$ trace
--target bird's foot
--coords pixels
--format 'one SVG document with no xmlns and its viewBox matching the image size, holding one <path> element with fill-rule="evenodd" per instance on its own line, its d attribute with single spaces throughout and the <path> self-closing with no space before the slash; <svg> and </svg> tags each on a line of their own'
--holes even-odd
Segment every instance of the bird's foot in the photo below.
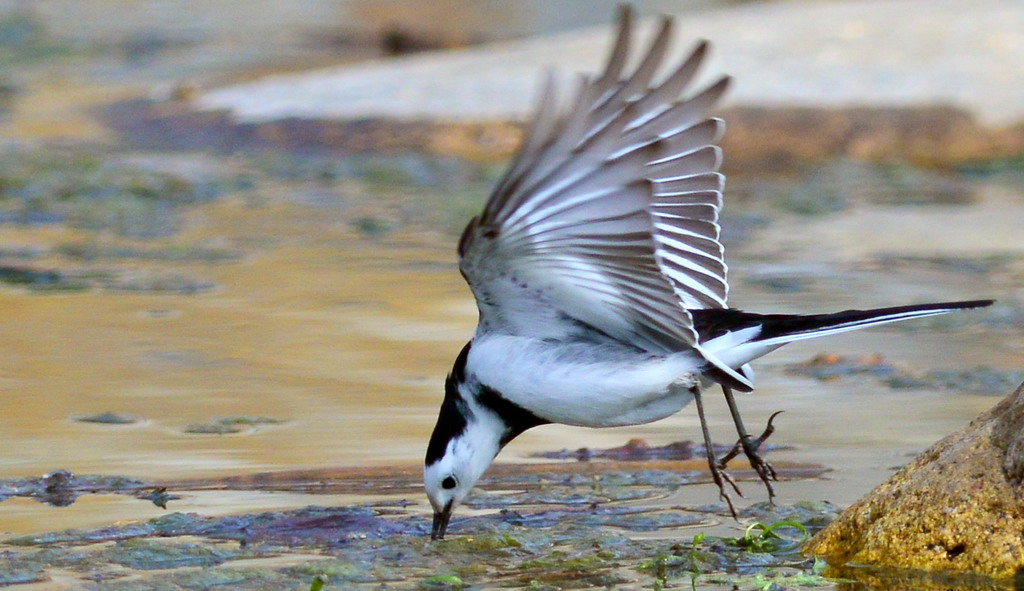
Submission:
<svg viewBox="0 0 1024 591">
<path fill-rule="evenodd" d="M 725 465 L 716 460 L 709 454 L 709 466 L 711 475 L 714 483 L 718 486 L 720 493 L 720 499 L 724 501 L 728 506 L 731 516 L 738 521 L 738 516 L 731 497 L 726 488 L 727 483 L 740 498 L 744 496 L 734 480 L 724 469 Z"/>
<path fill-rule="evenodd" d="M 778 481 L 777 472 L 761 455 L 759 451 L 760 446 L 774 432 L 773 419 L 784 411 L 777 411 L 769 417 L 766 428 L 759 437 L 753 439 L 749 436 L 739 439 L 732 449 L 718 461 L 719 467 L 724 470 L 725 466 L 742 451 L 759 477 L 766 487 L 770 502 L 774 500 L 775 492 L 771 480 Z"/>
</svg>

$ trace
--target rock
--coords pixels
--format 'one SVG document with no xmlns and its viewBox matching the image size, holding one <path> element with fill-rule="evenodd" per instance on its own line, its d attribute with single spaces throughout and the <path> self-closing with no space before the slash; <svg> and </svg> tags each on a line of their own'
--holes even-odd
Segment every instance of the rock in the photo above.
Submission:
<svg viewBox="0 0 1024 591">
<path fill-rule="evenodd" d="M 1007 126 L 1024 119 L 1024 94 L 1019 65 L 1024 57 L 1024 5 L 1016 0 L 994 0 L 972 4 L 970 18 L 965 18 L 962 0 L 873 0 L 857 2 L 813 2 L 724 3 L 719 9 L 693 11 L 680 4 L 670 63 L 687 53 L 697 39 L 707 38 L 715 46 L 703 75 L 726 72 L 737 78 L 728 98 L 736 104 L 817 107 L 950 105 L 962 109 L 986 125 Z M 351 120 L 372 119 L 471 121 L 518 120 L 530 112 L 545 70 L 558 69 L 566 92 L 577 80 L 570 72 L 595 72 L 605 60 L 613 27 L 609 24 L 549 37 L 502 42 L 456 51 L 440 51 L 302 72 L 274 75 L 214 89 L 201 94 L 194 104 L 201 110 L 228 110 L 237 121 L 256 122 L 294 118 Z M 655 30 L 657 19 L 645 19 L 634 37 L 639 47 L 646 44 Z M 888 145 L 883 133 L 863 142 L 856 151 L 872 152 Z M 773 138 L 761 135 L 758 140 L 779 143 Z M 810 122 L 812 136 L 822 129 Z"/>
<path fill-rule="evenodd" d="M 839 156 L 873 162 L 897 162 L 938 168 L 1016 156 L 1024 150 L 1024 89 L 1017 66 L 1024 58 L 1024 3 L 998 0 L 973 5 L 970 19 L 962 18 L 962 2 L 955 0 L 872 0 L 852 3 L 816 2 L 726 3 L 714 10 L 685 10 L 676 15 L 676 39 L 667 62 L 679 64 L 697 39 L 707 38 L 714 46 L 697 86 L 724 72 L 737 79 L 717 115 L 727 120 L 725 171 L 777 171 L 814 164 Z M 457 51 L 439 51 L 300 72 L 280 73 L 204 91 L 186 101 L 120 103 L 107 110 L 106 123 L 126 135 L 133 145 L 159 149 L 175 147 L 228 150 L 244 147 L 316 147 L 347 152 L 423 149 L 477 158 L 507 157 L 519 141 L 517 122 L 530 118 L 544 73 L 556 69 L 563 99 L 576 82 L 575 72 L 593 73 L 604 63 L 613 29 L 610 13 L 608 24 L 547 37 L 493 43 Z M 658 19 L 643 19 L 636 31 L 637 47 L 648 43 Z M 402 53 L 404 30 L 388 43 L 390 52 Z M 897 22 L 900 34 L 891 34 Z"/>
<path fill-rule="evenodd" d="M 809 541 L 804 550 L 809 553 L 822 556 L 835 565 L 851 563 L 931 570 L 969 571 L 999 578 L 1013 577 L 1024 569 L 1024 392 L 1024 383 L 1015 392 L 961 430 L 938 442 L 888 480 L 845 511 L 832 523 Z"/>
<path fill-rule="evenodd" d="M 784 106 L 736 106 L 715 113 L 726 120 L 728 128 L 721 145 L 727 157 L 725 164 L 736 170 L 755 170 L 768 172 L 838 158 L 847 158 L 858 161 L 892 163 L 911 163 L 917 166 L 943 168 L 995 158 L 1007 158 L 1019 152 L 1024 143 L 1024 129 L 1017 127 L 991 127 L 979 123 L 968 111 L 950 106 L 921 104 L 917 105 L 860 107 Z"/>
</svg>

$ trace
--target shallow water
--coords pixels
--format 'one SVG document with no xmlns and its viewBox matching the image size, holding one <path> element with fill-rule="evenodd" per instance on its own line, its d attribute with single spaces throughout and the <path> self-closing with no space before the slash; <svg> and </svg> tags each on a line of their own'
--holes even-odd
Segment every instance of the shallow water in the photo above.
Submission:
<svg viewBox="0 0 1024 591">
<path fill-rule="evenodd" d="M 0 327 L 7 345 L 0 366 L 6 409 L 0 421 L 0 478 L 35 476 L 61 468 L 80 474 L 118 474 L 158 481 L 332 466 L 405 466 L 419 462 L 435 418 L 445 373 L 475 325 L 475 306 L 452 261 L 451 238 L 408 235 L 367 240 L 343 225 L 344 211 L 274 201 L 255 205 L 236 198 L 197 207 L 188 237 L 197 241 L 213 239 L 244 251 L 241 261 L 221 264 L 175 263 L 174 270 L 217 283 L 218 289 L 194 296 L 102 292 L 43 293 L 5 287 L 0 293 Z M 951 328 L 888 327 L 788 346 L 756 365 L 758 390 L 740 400 L 751 429 L 758 429 L 771 411 L 783 410 L 773 442 L 797 447 L 772 453 L 776 459 L 820 463 L 833 469 L 826 480 L 784 483 L 777 486 L 781 502 L 825 498 L 842 505 L 853 501 L 917 452 L 995 403 L 997 397 L 948 391 L 894 390 L 857 376 L 824 382 L 787 375 L 783 367 L 825 351 L 856 357 L 875 353 L 910 368 L 1020 368 L 1020 327 L 993 326 L 985 311 L 967 313 Z M 825 310 L 916 301 L 1014 295 L 1007 277 L 972 276 L 924 269 L 889 271 L 859 264 L 874 250 L 860 245 L 856 255 L 837 254 L 846 214 L 773 223 L 730 252 L 734 302 L 743 308 L 762 311 Z M 677 416 L 651 425 L 603 430 L 548 426 L 524 434 L 504 451 L 498 461 L 525 461 L 533 451 L 616 446 L 635 436 L 656 444 L 699 437 L 695 414 L 689 407 Z M 67 510 L 11 500 L 0 505 L 1 530 L 17 534 L 85 523 L 158 514 L 161 510 L 130 499 L 93 500 Z M 273 418 L 282 423 L 246 426 L 236 435 L 187 434 L 187 426 L 237 416 Z M 24 228 L 7 233 L 12 243 L 75 238 L 74 230 Z M 793 274 L 795 269 L 807 281 L 796 293 L 766 289 L 763 274 Z M 732 438 L 727 410 L 711 395 L 712 431 L 722 443 Z M 75 418 L 109 411 L 138 416 L 140 422 L 124 425 L 82 423 Z M 214 503 L 221 509 L 254 503 L 243 493 L 232 493 Z M 917 240 L 918 252 L 945 253 L 945 232 L 936 228 L 932 250 Z M 797 245 L 790 233 L 796 223 L 823 246 Z M 892 216 L 886 207 L 864 206 L 855 215 L 862 220 Z M 711 487 L 687 487 L 692 500 L 715 500 Z M 875 242 L 877 251 L 899 250 L 882 236 Z M 202 507 L 203 499 L 187 498 L 172 507 Z M 764 493 L 751 482 L 746 486 L 754 502 Z M 964 215 L 983 215 L 984 206 L 967 206 Z M 304 500 L 277 498 L 280 507 Z M 760 244 L 785 246 L 763 253 Z"/>
</svg>

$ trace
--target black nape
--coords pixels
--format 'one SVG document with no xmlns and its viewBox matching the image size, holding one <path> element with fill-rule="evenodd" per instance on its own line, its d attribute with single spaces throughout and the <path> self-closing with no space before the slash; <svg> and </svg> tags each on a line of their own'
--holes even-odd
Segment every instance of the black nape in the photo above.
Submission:
<svg viewBox="0 0 1024 591">
<path fill-rule="evenodd" d="M 541 418 L 522 407 L 506 399 L 495 389 L 482 385 L 476 396 L 477 402 L 481 405 L 491 410 L 500 417 L 507 427 L 500 441 L 500 446 L 504 447 L 510 441 L 530 428 L 550 423 L 550 421 Z"/>
<path fill-rule="evenodd" d="M 425 461 L 426 466 L 432 465 L 442 458 L 450 441 L 465 432 L 468 423 L 467 416 L 471 412 L 466 403 L 459 394 L 458 385 L 466 380 L 465 368 L 471 343 L 467 343 L 459 354 L 451 371 L 447 377 L 445 384 L 445 395 L 439 411 L 438 419 L 428 444 Z"/>
</svg>

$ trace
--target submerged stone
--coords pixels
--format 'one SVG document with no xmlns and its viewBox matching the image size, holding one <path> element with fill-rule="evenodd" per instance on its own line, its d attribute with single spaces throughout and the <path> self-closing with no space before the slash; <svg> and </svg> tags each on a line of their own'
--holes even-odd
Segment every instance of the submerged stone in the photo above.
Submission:
<svg viewBox="0 0 1024 591">
<path fill-rule="evenodd" d="M 168 544 L 145 539 L 130 539 L 117 542 L 108 552 L 110 561 L 136 570 L 150 570 L 176 568 L 191 566 L 211 566 L 220 564 L 233 557 L 233 554 L 224 550 L 196 544 Z"/>
<path fill-rule="evenodd" d="M 454 576 L 467 588 L 603 588 L 632 583 L 648 589 L 654 581 L 689 577 L 698 566 L 702 582 L 720 581 L 726 585 L 758 579 L 760 589 L 774 583 L 791 590 L 821 586 L 800 581 L 811 561 L 794 562 L 794 555 L 772 548 L 755 551 L 728 544 L 728 537 L 677 541 L 630 536 L 629 532 L 658 528 L 668 534 L 706 517 L 682 510 L 632 506 L 571 507 L 525 514 L 508 511 L 463 518 L 445 541 L 429 541 L 429 514 L 393 512 L 386 519 L 369 507 L 327 507 L 215 517 L 174 513 L 140 523 L 117 525 L 90 532 L 64 532 L 21 542 L 42 547 L 0 551 L 0 582 L 46 580 L 53 568 L 63 577 L 77 577 L 78 588 L 111 591 L 180 591 L 184 589 L 250 589 L 254 591 L 315 588 L 310 583 L 321 581 L 321 588 L 414 588 L 436 583 L 438 589 L 458 588 Z M 779 515 L 801 515 L 800 507 L 779 507 Z M 805 516 L 813 520 L 815 504 L 808 504 Z"/>
<path fill-rule="evenodd" d="M 327 508 L 309 507 L 309 508 L 280 515 L 268 522 L 240 528 L 240 533 L 244 533 L 247 541 L 270 541 L 292 545 L 306 545 L 322 543 L 342 543 L 352 538 L 378 537 L 408 532 L 401 524 L 377 516 L 370 509 L 355 507 L 341 507 Z M 231 534 L 230 530 L 223 533 Z"/>
<path fill-rule="evenodd" d="M 16 559 L 0 554 L 0 587 L 30 583 L 47 581 L 49 578 L 45 573 L 42 568 L 37 565 L 26 565 L 22 564 Z"/>
<path fill-rule="evenodd" d="M 28 497 L 53 506 L 64 507 L 73 504 L 81 494 L 96 494 L 109 493 L 132 494 L 145 485 L 141 482 L 118 476 L 98 476 L 94 475 L 78 476 L 66 470 L 56 470 L 40 477 L 30 478 L 9 479 L 0 481 L 0 501 L 10 497 Z"/>
<path fill-rule="evenodd" d="M 183 430 L 185 433 L 196 434 L 220 434 L 218 435 L 239 433 L 248 428 L 267 425 L 275 425 L 283 423 L 283 420 L 270 417 L 256 416 L 234 416 L 220 418 L 208 423 L 195 423 L 187 425 Z"/>
<path fill-rule="evenodd" d="M 850 376 L 858 376 L 865 375 L 882 379 L 905 374 L 891 364 L 884 361 L 880 356 L 872 355 L 857 359 L 849 358 L 833 354 L 823 353 L 816 356 L 807 361 L 786 366 L 786 373 L 814 378 L 823 381 L 830 381 Z"/>
<path fill-rule="evenodd" d="M 588 461 L 594 458 L 607 458 L 622 461 L 644 461 L 652 459 L 689 459 L 694 457 L 694 445 L 692 441 L 682 441 L 670 443 L 664 446 L 650 446 L 644 439 L 634 438 L 627 441 L 623 446 L 607 449 L 592 449 L 584 447 L 573 451 L 565 450 L 533 453 L 532 457 L 541 457 L 553 459 L 576 459 L 580 461 Z"/>
<path fill-rule="evenodd" d="M 706 447 L 689 440 L 678 441 L 661 446 L 652 446 L 642 439 L 638 438 L 629 439 L 623 446 L 605 449 L 592 449 L 584 447 L 573 450 L 566 449 L 533 453 L 530 457 L 538 457 L 563 460 L 572 459 L 582 462 L 590 461 L 594 459 L 607 459 L 622 462 L 639 462 L 655 460 L 687 460 L 696 457 L 704 457 Z M 760 449 L 763 452 L 786 448 L 765 442 Z M 716 453 L 721 454 L 727 453 L 732 449 L 731 445 L 715 445 Z"/>
<path fill-rule="evenodd" d="M 812 534 L 820 530 L 833 521 L 840 512 L 838 507 L 829 501 L 799 501 L 791 505 L 779 505 L 766 501 L 754 504 L 740 511 L 741 518 L 746 519 L 750 518 L 763 523 L 776 523 L 782 521 L 792 521 L 800 523 Z"/>
<path fill-rule="evenodd" d="M 213 434 L 220 435 L 240 433 L 244 429 L 236 424 L 225 424 L 216 422 L 214 423 L 195 423 L 187 425 L 183 430 L 184 433 L 193 434 Z"/>
<path fill-rule="evenodd" d="M 81 422 L 107 424 L 130 424 L 138 422 L 139 418 L 133 415 L 108 411 L 94 415 L 75 417 L 76 421 Z"/>
<path fill-rule="evenodd" d="M 1012 371 L 1000 370 L 985 366 L 978 366 L 966 369 L 935 369 L 924 371 L 914 371 L 887 362 L 877 354 L 857 359 L 824 353 L 804 362 L 788 365 L 785 371 L 790 374 L 814 378 L 821 381 L 831 381 L 854 376 L 872 376 L 891 389 L 921 389 L 952 390 L 981 394 L 1000 394 L 1024 381 L 1024 371 Z"/>
<path fill-rule="evenodd" d="M 59 271 L 51 269 L 39 269 L 23 266 L 0 266 L 0 284 L 23 286 L 35 290 L 58 291 L 74 291 L 86 289 L 86 284 Z"/>
<path fill-rule="evenodd" d="M 807 552 L 823 556 L 833 564 L 854 563 L 931 570 L 970 571 L 998 578 L 1012 578 L 1024 568 L 1024 400 L 1023 386 L 963 429 L 938 442 L 887 481 L 845 511 L 805 546 Z"/>
</svg>

